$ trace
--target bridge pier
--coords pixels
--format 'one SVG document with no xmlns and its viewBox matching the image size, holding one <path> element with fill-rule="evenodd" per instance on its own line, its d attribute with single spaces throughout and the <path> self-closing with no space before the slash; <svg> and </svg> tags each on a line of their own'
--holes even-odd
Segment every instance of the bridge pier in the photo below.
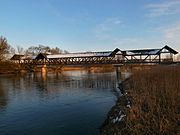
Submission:
<svg viewBox="0 0 180 135">
<path fill-rule="evenodd" d="M 117 89 L 118 87 L 121 92 L 121 94 L 125 94 L 125 92 L 123 86 L 123 82 L 122 84 L 124 77 L 122 73 L 122 65 L 117 65 L 116 67 L 115 65 L 116 73 L 117 87 Z"/>
<path fill-rule="evenodd" d="M 46 81 L 47 73 L 47 68 L 46 64 L 44 64 L 41 69 L 41 77 L 43 81 Z"/>
<path fill-rule="evenodd" d="M 41 73 L 47 73 L 47 67 L 45 63 L 43 66 L 42 64 Z"/>
<path fill-rule="evenodd" d="M 117 66 L 115 67 L 116 71 L 116 78 L 118 83 L 121 83 L 122 81 L 122 73 L 121 66 Z"/>
</svg>

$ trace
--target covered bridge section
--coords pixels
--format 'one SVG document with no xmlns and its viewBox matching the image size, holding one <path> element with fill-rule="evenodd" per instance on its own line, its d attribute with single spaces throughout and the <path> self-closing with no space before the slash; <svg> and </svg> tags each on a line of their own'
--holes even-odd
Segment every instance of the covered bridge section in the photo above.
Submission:
<svg viewBox="0 0 180 135">
<path fill-rule="evenodd" d="M 45 54 L 41 53 L 34 57 L 29 58 L 21 56 L 21 60 L 17 60 L 17 57 L 14 61 L 18 62 L 22 64 L 39 65 L 79 65 L 98 64 L 145 64 L 149 63 L 150 64 L 157 64 L 162 63 L 169 64 L 173 63 L 173 56 L 177 54 L 178 52 L 166 45 L 162 48 L 158 49 L 151 49 L 131 50 L 121 50 L 117 48 L 116 49 L 112 51 L 98 52 L 88 52 L 76 53 L 58 54 L 54 55 L 50 54 Z M 13 60 L 13 59 L 14 58 L 10 59 Z"/>
<path fill-rule="evenodd" d="M 114 63 L 114 59 L 116 54 L 119 50 L 120 49 L 115 49 L 114 51 L 98 52 L 91 52 L 73 53 L 61 54 L 53 55 L 49 55 L 40 53 L 34 60 L 34 64 L 47 64 L 60 65 L 58 64 L 65 65 L 75 65 L 92 64 L 112 64 Z"/>
<path fill-rule="evenodd" d="M 173 59 L 174 55 L 176 55 L 178 52 L 166 45 L 162 48 L 158 49 L 149 49 L 133 50 L 127 50 L 121 51 L 121 53 L 116 55 L 120 55 L 119 57 L 123 58 L 121 59 L 117 59 L 121 61 L 118 62 L 133 64 L 134 62 L 135 64 L 140 63 L 168 63 L 166 64 L 171 63 L 173 63 Z"/>
</svg>

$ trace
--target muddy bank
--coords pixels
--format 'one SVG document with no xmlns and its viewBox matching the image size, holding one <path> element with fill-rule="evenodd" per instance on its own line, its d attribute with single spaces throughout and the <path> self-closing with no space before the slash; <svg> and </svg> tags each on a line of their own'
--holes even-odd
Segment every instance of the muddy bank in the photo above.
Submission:
<svg viewBox="0 0 180 135">
<path fill-rule="evenodd" d="M 126 135 L 128 134 L 128 130 L 126 128 L 127 124 L 126 126 L 128 112 L 131 106 L 131 99 L 128 95 L 127 93 L 127 89 L 129 89 L 129 78 L 125 80 L 120 84 L 119 83 L 119 88 L 122 94 L 121 95 L 116 102 L 116 105 L 113 107 L 111 109 L 107 116 L 106 120 L 105 120 L 100 129 L 101 135 L 122 135 L 120 134 Z"/>
</svg>

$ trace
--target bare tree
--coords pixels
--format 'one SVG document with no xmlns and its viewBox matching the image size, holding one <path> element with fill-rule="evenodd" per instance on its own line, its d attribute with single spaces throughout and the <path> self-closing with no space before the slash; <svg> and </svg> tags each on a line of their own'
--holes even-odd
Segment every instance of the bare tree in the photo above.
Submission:
<svg viewBox="0 0 180 135">
<path fill-rule="evenodd" d="M 2 61 L 3 60 L 5 56 L 3 56 L 9 52 L 10 45 L 8 43 L 6 38 L 1 36 L 0 39 L 0 61 Z"/>
<path fill-rule="evenodd" d="M 10 47 L 9 52 L 11 54 L 15 54 L 16 51 L 15 50 L 13 47 Z"/>
<path fill-rule="evenodd" d="M 53 54 L 59 54 L 63 53 L 63 50 L 59 49 L 61 48 L 56 47 L 54 48 L 50 48 L 50 53 Z"/>
<path fill-rule="evenodd" d="M 24 48 L 20 46 L 17 46 L 17 53 L 19 54 L 23 54 L 24 52 Z"/>
<path fill-rule="evenodd" d="M 48 47 L 50 46 L 39 45 L 37 46 L 33 46 L 29 47 L 26 51 L 26 55 L 29 55 L 27 54 L 32 55 L 36 55 L 40 53 L 46 53 L 55 54 L 68 53 L 68 51 L 64 50 L 66 51 L 64 51 L 57 47 L 53 48 Z"/>
<path fill-rule="evenodd" d="M 65 54 L 69 53 L 69 51 L 65 50 L 64 51 Z"/>
</svg>

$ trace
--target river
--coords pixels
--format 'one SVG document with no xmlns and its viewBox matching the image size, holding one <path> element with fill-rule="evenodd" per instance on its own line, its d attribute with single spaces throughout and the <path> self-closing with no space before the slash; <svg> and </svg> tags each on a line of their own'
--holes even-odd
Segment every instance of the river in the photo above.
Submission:
<svg viewBox="0 0 180 135">
<path fill-rule="evenodd" d="M 99 128 L 106 118 L 107 114 L 115 103 L 118 95 L 116 85 L 117 80 L 115 72 L 103 73 L 90 73 L 86 71 L 66 71 L 60 74 L 47 73 L 49 74 L 34 73 L 30 73 L 23 75 L 1 75 L 0 78 L 0 134 L 3 135 L 99 135 Z"/>
</svg>

